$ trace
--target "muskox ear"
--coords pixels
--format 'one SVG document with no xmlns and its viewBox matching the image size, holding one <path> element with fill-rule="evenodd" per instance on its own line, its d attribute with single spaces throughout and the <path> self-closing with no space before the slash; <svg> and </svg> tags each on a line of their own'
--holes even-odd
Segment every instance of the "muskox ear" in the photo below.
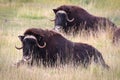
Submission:
<svg viewBox="0 0 120 80">
<path fill-rule="evenodd" d="M 18 37 L 22 42 L 25 36 L 23 36 L 19 35 Z"/>
<path fill-rule="evenodd" d="M 53 9 L 53 11 L 56 15 L 57 10 L 58 9 Z"/>
</svg>

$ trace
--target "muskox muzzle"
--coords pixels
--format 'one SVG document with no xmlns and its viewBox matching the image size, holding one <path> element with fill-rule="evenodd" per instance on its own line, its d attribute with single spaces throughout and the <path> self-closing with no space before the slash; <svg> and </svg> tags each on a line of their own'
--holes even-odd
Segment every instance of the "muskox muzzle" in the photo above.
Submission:
<svg viewBox="0 0 120 80">
<path fill-rule="evenodd" d="M 54 30 L 59 31 L 59 29 L 60 29 L 67 26 L 68 22 L 70 22 L 70 23 L 74 21 L 74 18 L 70 19 L 69 18 L 66 12 L 62 10 L 60 10 L 54 15 L 56 15 L 54 20 L 52 21 L 55 21 L 55 25 Z"/>
</svg>

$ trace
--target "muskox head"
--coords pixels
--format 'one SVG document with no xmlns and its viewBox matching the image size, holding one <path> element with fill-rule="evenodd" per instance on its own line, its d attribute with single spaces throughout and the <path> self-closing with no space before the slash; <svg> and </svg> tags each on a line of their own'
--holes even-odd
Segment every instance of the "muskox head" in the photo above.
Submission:
<svg viewBox="0 0 120 80">
<path fill-rule="evenodd" d="M 68 15 L 65 11 L 61 10 L 60 10 L 56 12 L 56 9 L 53 9 L 53 10 L 55 14 L 55 25 L 54 29 L 58 31 L 59 29 L 63 29 L 63 28 L 67 27 L 68 23 L 69 21 L 70 23 L 74 21 L 74 18 L 70 19 L 69 19 Z"/>
<path fill-rule="evenodd" d="M 23 60 L 26 61 L 30 61 L 31 60 L 33 56 L 31 55 L 34 55 L 36 50 L 36 49 L 40 49 L 46 47 L 46 43 L 42 41 L 42 39 L 40 36 L 38 40 L 35 36 L 31 35 L 27 35 L 25 36 L 18 36 L 20 40 L 22 43 L 22 47 L 18 48 L 17 46 L 16 49 L 21 50 L 19 49 L 23 49 Z"/>
</svg>

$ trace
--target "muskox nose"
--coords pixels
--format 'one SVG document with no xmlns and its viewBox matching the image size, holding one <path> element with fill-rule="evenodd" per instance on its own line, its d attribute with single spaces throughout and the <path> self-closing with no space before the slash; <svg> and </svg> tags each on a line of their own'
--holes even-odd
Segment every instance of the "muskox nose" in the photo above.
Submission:
<svg viewBox="0 0 120 80">
<path fill-rule="evenodd" d="M 27 61 L 32 58 L 29 56 L 23 56 L 23 60 L 26 61 Z"/>
<path fill-rule="evenodd" d="M 60 31 L 61 26 L 55 26 L 54 30 L 58 32 Z"/>
</svg>

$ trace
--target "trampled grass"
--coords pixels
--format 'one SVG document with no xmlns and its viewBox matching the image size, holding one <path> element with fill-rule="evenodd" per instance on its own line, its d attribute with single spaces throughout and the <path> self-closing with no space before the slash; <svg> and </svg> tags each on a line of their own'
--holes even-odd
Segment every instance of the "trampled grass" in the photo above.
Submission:
<svg viewBox="0 0 120 80">
<path fill-rule="evenodd" d="M 112 35 L 101 31 L 101 32 L 97 33 L 100 35 L 97 37 L 93 37 L 92 35 L 88 37 L 87 37 L 83 35 L 79 35 L 75 37 L 62 34 L 66 37 L 66 38 L 75 42 L 80 42 L 87 43 L 93 46 L 99 50 L 102 54 L 106 62 L 110 67 L 110 70 L 108 71 L 98 66 L 93 63 L 88 69 L 86 69 L 80 66 L 77 68 L 72 67 L 71 65 L 67 65 L 63 67 L 48 68 L 33 66 L 34 67 L 29 67 L 26 65 L 21 66 L 18 68 L 12 66 L 14 63 L 22 58 L 22 51 L 19 51 L 15 49 L 15 45 L 20 46 L 21 46 L 21 44 L 17 36 L 23 34 L 26 29 L 34 27 L 38 28 L 47 29 L 51 29 L 54 27 L 54 23 L 48 20 L 50 19 L 54 19 L 54 14 L 52 11 L 52 9 L 57 7 L 63 4 L 71 4 L 83 7 L 91 13 L 98 16 L 104 16 L 108 18 L 118 25 L 120 25 L 120 11 L 119 0 L 98 0 L 100 1 L 94 0 L 60 0 L 62 1 L 55 0 L 49 1 L 51 0 L 28 0 L 29 1 L 33 1 L 27 3 L 27 0 L 23 0 L 22 1 L 20 0 L 10 0 L 14 2 L 8 3 L 8 0 L 0 0 L 0 25 L 1 23 L 0 30 L 0 80 L 120 80 L 120 45 L 116 46 L 112 45 L 111 42 L 112 42 L 111 37 Z"/>
</svg>

